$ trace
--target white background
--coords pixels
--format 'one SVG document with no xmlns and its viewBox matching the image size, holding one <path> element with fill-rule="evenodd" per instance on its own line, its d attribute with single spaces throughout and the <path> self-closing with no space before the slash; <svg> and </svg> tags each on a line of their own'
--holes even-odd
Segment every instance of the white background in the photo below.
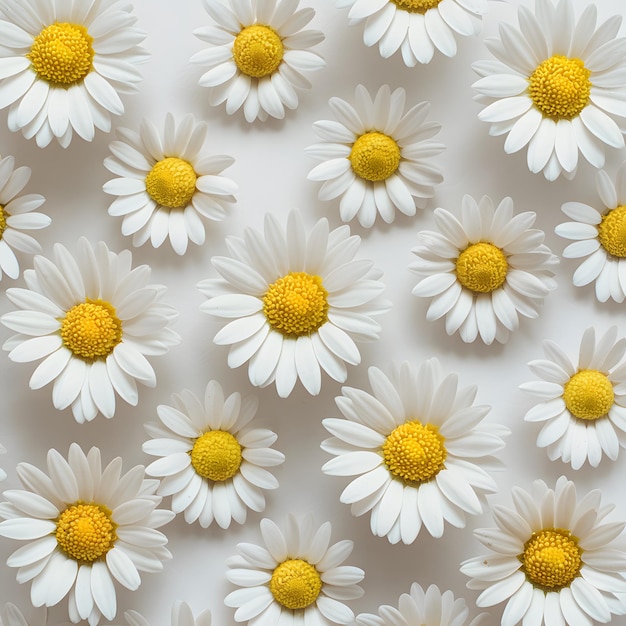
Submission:
<svg viewBox="0 0 626 626">
<path fill-rule="evenodd" d="M 550 183 L 528 172 L 524 152 L 506 157 L 502 138 L 489 138 L 487 126 L 476 119 L 481 107 L 472 100 L 472 61 L 491 58 L 480 37 L 460 40 L 456 58 L 436 56 L 430 65 L 406 68 L 398 54 L 386 61 L 362 44 L 362 26 L 348 26 L 346 11 L 334 8 L 332 0 L 308 0 L 318 13 L 310 26 L 324 31 L 327 39 L 316 49 L 326 58 L 327 68 L 313 75 L 313 90 L 302 94 L 300 106 L 283 120 L 252 124 L 208 105 L 208 91 L 196 85 L 203 68 L 189 64 L 189 57 L 205 45 L 191 34 L 196 27 L 211 23 L 199 0 L 134 0 L 139 26 L 148 33 L 145 46 L 151 53 L 138 94 L 125 98 L 126 113 L 112 123 L 135 129 L 144 116 L 160 127 L 168 110 L 179 117 L 190 112 L 209 123 L 208 153 L 233 155 L 236 164 L 224 172 L 239 183 L 238 202 L 225 222 L 209 224 L 206 243 L 179 258 L 166 243 L 156 251 L 148 245 L 134 250 L 134 265 L 146 263 L 153 268 L 153 281 L 169 286 L 166 299 L 181 311 L 175 327 L 184 340 L 166 356 L 152 359 L 159 383 L 155 389 L 141 388 L 138 408 L 119 403 L 114 419 L 76 425 L 70 411 L 59 412 L 52 407 L 50 387 L 34 392 L 27 387 L 34 364 L 14 364 L 0 353 L 0 440 L 8 450 L 0 462 L 9 475 L 2 488 L 19 488 L 14 465 L 25 460 L 45 469 L 46 452 L 53 446 L 66 456 L 70 443 L 101 447 L 103 462 L 122 455 L 125 470 L 151 461 L 142 451 L 144 422 L 156 419 L 155 406 L 169 403 L 171 394 L 187 388 L 201 396 L 209 378 L 220 380 L 227 394 L 237 390 L 261 399 L 256 422 L 278 433 L 277 448 L 286 454 L 286 462 L 275 471 L 281 487 L 268 495 L 265 514 L 249 513 L 247 524 L 224 530 L 185 524 L 181 515 L 165 528 L 173 558 L 160 575 L 144 575 L 141 588 L 133 593 L 118 589 L 118 610 L 137 609 L 154 625 L 168 624 L 172 602 L 187 600 L 196 613 L 210 607 L 216 626 L 233 624 L 233 610 L 224 606 L 223 599 L 234 587 L 225 580 L 225 558 L 235 553 L 239 541 L 260 542 L 259 521 L 266 515 L 281 524 L 288 512 L 312 514 L 317 522 L 332 521 L 334 541 L 353 538 L 356 548 L 346 563 L 365 569 L 364 597 L 350 604 L 356 612 L 375 612 L 380 604 L 394 604 L 414 581 L 450 589 L 473 605 L 476 595 L 465 588 L 466 579 L 457 571 L 460 561 L 483 551 L 472 535 L 473 528 L 493 525 L 489 514 L 470 519 L 464 531 L 448 527 L 442 539 L 434 540 L 424 530 L 412 546 L 393 545 L 370 534 L 368 517 L 354 518 L 338 498 L 348 479 L 324 476 L 320 468 L 329 457 L 318 446 L 327 435 L 320 420 L 340 415 L 333 402 L 341 386 L 325 377 L 320 396 L 311 398 L 299 385 L 289 399 L 279 400 L 273 386 L 263 390 L 251 388 L 245 369 L 228 370 L 225 349 L 211 344 L 220 323 L 198 310 L 204 298 L 195 287 L 200 279 L 217 276 L 209 261 L 214 254 L 225 254 L 224 237 L 241 234 L 244 226 L 260 228 L 266 211 L 284 217 L 292 207 L 301 209 L 309 226 L 325 215 L 333 228 L 340 225 L 337 203 L 317 201 L 318 184 L 305 179 L 313 164 L 303 149 L 318 140 L 311 127 L 315 120 L 333 118 L 327 104 L 332 95 L 352 100 L 355 86 L 362 82 L 373 94 L 383 83 L 407 89 L 407 105 L 427 100 L 433 104 L 429 118 L 444 125 L 438 138 L 449 147 L 436 161 L 446 177 L 427 209 L 411 219 L 400 215 L 391 226 L 378 221 L 369 232 L 352 223 L 353 232 L 364 238 L 359 257 L 373 259 L 383 272 L 393 310 L 381 319 L 384 328 L 380 341 L 362 346 L 362 365 L 349 370 L 348 385 L 367 388 L 367 367 L 408 359 L 416 364 L 437 355 L 446 371 L 458 371 L 462 385 L 477 384 L 479 403 L 493 406 L 487 420 L 506 424 L 513 431 L 503 454 L 507 470 L 495 476 L 500 489 L 489 501 L 510 506 L 510 486 L 528 487 L 539 476 L 552 485 L 561 473 L 575 480 L 581 493 L 599 487 L 616 506 L 615 519 L 626 519 L 623 485 L 626 450 L 615 463 L 604 460 L 597 469 L 586 467 L 576 472 L 559 461 L 552 463 L 535 444 L 537 429 L 521 419 L 533 401 L 517 388 L 532 377 L 526 363 L 543 355 L 540 342 L 548 337 L 575 354 L 583 330 L 594 323 L 600 330 L 613 323 L 626 335 L 622 304 L 596 302 L 592 287 L 576 289 L 570 285 L 576 262 L 562 260 L 557 276 L 560 287 L 547 298 L 539 320 L 525 320 L 506 345 L 465 345 L 458 336 L 447 337 L 441 320 L 430 324 L 424 319 L 428 303 L 410 295 L 416 278 L 407 270 L 418 231 L 432 227 L 432 211 L 437 205 L 457 212 L 463 195 L 513 198 L 517 212 L 532 210 L 538 214 L 535 226 L 545 231 L 547 243 L 559 256 L 566 243 L 554 235 L 554 226 L 566 219 L 559 209 L 564 201 L 578 200 L 598 206 L 593 168 L 583 163 L 575 180 Z M 120 234 L 120 220 L 106 214 L 112 198 L 102 192 L 102 184 L 111 177 L 103 165 L 112 136 L 99 133 L 90 145 L 77 138 L 66 151 L 53 144 L 44 150 L 6 129 L 6 111 L 0 112 L 0 151 L 34 170 L 26 192 L 43 194 L 47 200 L 42 210 L 52 216 L 52 225 L 37 235 L 47 255 L 56 241 L 74 249 L 77 237 L 84 234 L 93 242 L 103 239 L 116 252 L 133 245 Z M 0 601 L 13 600 L 29 615 L 29 585 L 17 585 L 14 570 L 0 565 Z M 482 35 L 495 35 L 499 20 L 516 24 L 516 0 L 491 4 Z M 621 0 L 598 0 L 600 19 L 625 11 Z M 606 168 L 612 177 L 626 152 L 609 152 Z M 3 278 L 0 312 L 11 310 L 3 290 L 23 283 Z M 65 600 L 50 612 L 52 623 L 68 618 Z M 18 546 L 18 542 L 0 541 L 0 564 Z M 588 0 L 573 0 L 578 16 Z M 1 327 L 1 342 L 11 334 Z M 22 257 L 24 269 L 32 260 Z"/>
</svg>

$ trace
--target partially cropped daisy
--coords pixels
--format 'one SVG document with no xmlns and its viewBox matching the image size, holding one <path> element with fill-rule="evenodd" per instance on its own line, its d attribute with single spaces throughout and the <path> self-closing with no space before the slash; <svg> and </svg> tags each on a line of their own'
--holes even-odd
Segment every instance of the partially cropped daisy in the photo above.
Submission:
<svg viewBox="0 0 626 626">
<path fill-rule="evenodd" d="M 356 216 L 363 227 L 372 227 L 378 214 L 389 224 L 394 220 L 396 210 L 408 216 L 415 215 L 416 207 L 425 208 L 426 200 L 434 195 L 434 187 L 443 180 L 441 173 L 430 159 L 445 150 L 445 145 L 430 138 L 440 131 L 440 123 L 425 121 L 430 108 L 429 102 L 422 102 L 404 112 L 406 92 L 401 87 L 392 92 L 387 85 L 381 87 L 373 99 L 363 85 L 356 87 L 354 105 L 335 97 L 330 99 L 329 105 L 337 120 L 324 120 L 315 122 L 314 129 L 323 142 L 307 147 L 306 152 L 322 162 L 310 171 L 309 180 L 324 181 L 319 193 L 320 200 L 329 200 L 340 197 L 340 214 L 343 221 L 348 222 Z"/>
<path fill-rule="evenodd" d="M 181 339 L 168 325 L 177 315 L 175 310 L 161 301 L 165 286 L 149 283 L 151 271 L 147 264 L 131 269 L 132 257 L 128 249 L 118 254 L 109 250 L 103 241 L 94 247 L 84 238 L 80 238 L 75 258 L 61 243 L 54 246 L 53 260 L 37 255 L 34 259 L 34 268 L 23 272 L 27 288 L 9 288 L 5 294 L 18 310 L 4 314 L 0 319 L 5 326 L 18 333 L 3 344 L 13 362 L 41 361 L 30 378 L 30 389 L 38 389 L 53 381 L 52 400 L 55 408 L 62 410 L 71 406 L 74 417 L 80 423 L 92 420 L 99 412 L 109 419 L 115 414 L 116 394 L 131 405 L 138 403 L 137 381 L 150 387 L 156 384 L 155 372 L 146 357 L 164 354 Z"/>
<path fill-rule="evenodd" d="M 460 571 L 470 577 L 468 588 L 482 591 L 477 600 L 478 607 L 489 607 L 505 603 L 501 621 L 502 626 L 511 626 L 521 623 L 578 626 L 612 622 L 613 615 L 626 615 L 626 556 L 620 536 L 626 523 L 605 521 L 613 506 L 601 506 L 601 491 L 595 489 L 579 499 L 574 483 L 561 476 L 552 490 L 541 480 L 536 480 L 530 493 L 516 486 L 512 490 L 514 509 L 496 505 L 491 507 L 497 528 L 475 530 L 477 538 L 490 552 L 463 562 Z"/>
<path fill-rule="evenodd" d="M 445 521 L 456 527 L 464 527 L 466 514 L 475 515 L 482 513 L 486 494 L 496 492 L 496 483 L 488 472 L 499 464 L 494 456 L 504 445 L 502 438 L 509 431 L 503 427 L 482 423 L 491 407 L 473 404 L 477 387 L 459 388 L 457 374 L 443 374 L 437 359 L 430 359 L 417 368 L 404 361 L 389 377 L 376 367 L 369 367 L 368 374 L 373 393 L 345 386 L 336 403 L 344 418 L 324 418 L 323 425 L 334 436 L 322 442 L 322 449 L 336 456 L 321 467 L 325 474 L 354 477 L 339 497 L 342 503 L 351 505 L 352 515 L 360 516 L 370 512 L 370 524 L 373 535 L 387 538 L 392 543 L 413 543 L 423 526 L 434 538 L 443 536 Z"/>
<path fill-rule="evenodd" d="M 96 128 L 109 133 L 112 115 L 121 115 L 125 108 L 119 95 L 134 92 L 141 77 L 136 65 L 148 57 L 139 45 L 146 35 L 134 26 L 137 18 L 131 14 L 131 6 L 121 0 L 99 0 L 68 3 L 63 0 L 2 0 L 0 11 L 0 107 L 9 106 L 8 123 L 10 131 L 20 131 L 28 139 L 34 137 L 39 147 L 44 147 L 56 138 L 62 147 L 68 147 L 75 133 L 85 140 L 92 141 Z"/>
<path fill-rule="evenodd" d="M 133 235 L 133 246 L 141 246 L 149 240 L 154 247 L 159 247 L 168 237 L 175 252 L 181 255 L 187 251 L 188 241 L 201 245 L 205 240 L 205 227 L 201 218 L 222 221 L 235 199 L 233 195 L 238 186 L 221 172 L 235 161 L 232 157 L 222 155 L 210 156 L 202 149 L 209 129 L 206 123 L 196 121 L 192 115 L 185 116 L 178 125 L 171 114 L 167 114 L 163 133 L 147 120 L 142 121 L 139 133 L 126 129 L 118 129 L 118 140 L 110 144 L 111 155 L 103 163 L 116 177 L 103 185 L 104 192 L 117 196 L 108 209 L 109 215 L 123 217 L 121 230 L 123 235 Z"/>
<path fill-rule="evenodd" d="M 522 384 L 521 388 L 540 401 L 525 414 L 525 420 L 531 422 L 541 422 L 543 426 L 537 437 L 537 446 L 547 449 L 550 460 L 560 459 L 566 463 L 571 463 L 573 469 L 579 469 L 587 461 L 596 468 L 604 454 L 613 461 L 617 459 L 620 446 L 626 446 L 626 338 L 617 338 L 617 326 L 612 326 L 598 337 L 593 327 L 587 329 L 582 336 L 577 359 L 573 360 L 564 351 L 551 341 L 544 342 L 544 351 L 547 358 L 533 361 L 528 364 L 530 369 L 540 380 Z"/>
<path fill-rule="evenodd" d="M 527 162 L 531 173 L 543 172 L 546 179 L 555 180 L 561 174 L 571 179 L 576 171 L 580 154 L 596 168 L 604 165 L 606 146 L 624 148 L 623 119 L 626 115 L 626 84 L 622 78 L 626 68 L 626 38 L 617 36 L 623 18 L 615 16 L 596 28 L 597 10 L 595 3 L 588 6 L 576 21 L 571 0 L 536 0 L 534 12 L 521 4 L 518 9 L 519 30 L 506 23 L 500 24 L 500 39 L 487 39 L 486 44 L 497 60 L 476 62 L 473 69 L 482 77 L 473 86 L 486 106 L 478 117 L 491 125 L 490 135 L 507 135 L 504 145 L 505 152 L 511 154 L 527 147 Z"/>
<path fill-rule="evenodd" d="M 357 365 L 361 357 L 355 342 L 377 340 L 382 327 L 372 318 L 387 310 L 388 303 L 379 298 L 385 287 L 371 261 L 354 258 L 361 242 L 359 237 L 351 236 L 347 225 L 330 231 L 328 221 L 321 218 L 307 234 L 300 213 L 292 211 L 286 221 L 286 228 L 271 214 L 266 215 L 264 233 L 247 228 L 243 238 L 229 237 L 226 241 L 232 257 L 213 257 L 212 263 L 222 278 L 202 280 L 197 287 L 210 299 L 201 305 L 201 310 L 228 321 L 213 339 L 217 345 L 231 345 L 227 363 L 232 369 L 248 362 L 249 379 L 253 385 L 263 387 L 275 382 L 279 396 L 288 397 L 298 378 L 310 394 L 317 395 L 321 387 L 321 369 L 333 379 L 343 383 L 347 377 L 346 364 Z"/>
<path fill-rule="evenodd" d="M 55 606 L 67 596 L 69 618 L 73 623 L 88 619 L 91 626 L 97 624 L 102 616 L 111 621 L 117 613 L 115 582 L 132 591 L 138 589 L 141 583 L 140 572 L 159 572 L 171 555 L 165 547 L 168 538 L 157 529 L 171 520 L 174 513 L 156 508 L 162 499 L 154 494 L 158 481 L 145 479 L 144 467 L 136 466 L 121 476 L 122 460 L 118 457 L 102 468 L 99 448 L 92 447 L 86 455 L 76 443 L 70 446 L 67 460 L 54 449 L 48 452 L 46 473 L 27 463 L 20 463 L 16 470 L 25 489 L 4 491 L 5 502 L 0 505 L 0 536 L 26 543 L 7 558 L 7 566 L 18 568 L 17 579 L 20 583 L 31 582 L 30 596 L 33 606 Z"/>
<path fill-rule="evenodd" d="M 326 522 L 316 529 L 310 517 L 299 522 L 290 515 L 284 531 L 269 519 L 262 519 L 260 526 L 264 546 L 247 543 L 237 544 L 239 554 L 227 560 L 229 581 L 240 588 L 228 594 L 225 599 L 225 605 L 237 609 L 234 616 L 236 622 L 247 622 L 259 626 L 299 623 L 327 626 L 331 624 L 348 624 L 354 620 L 354 612 L 344 603 L 363 596 L 363 590 L 358 584 L 365 576 L 360 568 L 342 564 L 354 548 L 352 540 L 342 540 L 330 546 L 331 524 Z"/>
<path fill-rule="evenodd" d="M 400 50 L 404 63 L 411 68 L 418 63 L 425 64 L 431 61 L 436 50 L 448 57 L 453 57 L 457 51 L 456 35 L 466 36 L 477 35 L 481 29 L 481 18 L 487 11 L 487 0 L 337 0 L 336 4 L 341 8 L 349 8 L 348 18 L 350 24 L 364 24 L 363 40 L 366 46 L 378 45 L 381 56 L 386 59 Z"/>
<path fill-rule="evenodd" d="M 200 613 L 197 617 L 194 617 L 191 607 L 185 602 L 181 601 L 178 601 L 173 604 L 171 615 L 171 626 L 212 626 L 212 616 L 210 610 L 206 609 Z"/>
<path fill-rule="evenodd" d="M 298 9 L 299 0 L 229 0 L 203 0 L 203 6 L 216 25 L 195 29 L 194 34 L 210 46 L 192 56 L 191 61 L 209 69 L 199 78 L 199 85 L 210 89 L 209 102 L 214 106 L 226 103 L 226 112 L 231 115 L 242 108 L 246 120 L 251 123 L 257 119 L 264 121 L 269 117 L 283 119 L 286 109 L 295 109 L 298 104 L 298 91 L 312 87 L 307 75 L 326 66 L 323 57 L 309 49 L 323 41 L 324 37 L 322 31 L 305 29 L 316 13 L 312 8 Z"/>
<path fill-rule="evenodd" d="M 33 609 L 27 619 L 20 609 L 14 604 L 10 602 L 6 602 L 3 607 L 0 613 L 0 626 L 47 626 L 47 609 L 45 606 Z"/>
<path fill-rule="evenodd" d="M 207 527 L 215 520 L 221 528 L 228 528 L 232 520 L 241 524 L 245 522 L 248 508 L 258 512 L 265 508 L 264 490 L 278 488 L 278 481 L 267 469 L 281 464 L 284 460 L 284 454 L 271 448 L 278 436 L 270 429 L 249 426 L 256 413 L 258 401 L 251 397 L 242 398 L 237 391 L 226 398 L 218 381 L 211 381 L 207 385 L 203 402 L 188 390 L 172 397 L 175 406 L 159 405 L 156 410 L 161 423 L 147 423 L 146 428 L 152 439 L 143 444 L 143 452 L 160 457 L 145 469 L 148 475 L 160 478 L 159 495 L 172 496 L 172 510 L 176 513 L 183 512 L 186 523 L 199 522 L 202 527 Z"/>
<path fill-rule="evenodd" d="M 519 325 L 519 315 L 536 319 L 544 299 L 556 286 L 553 269 L 559 260 L 544 243 L 544 232 L 531 228 L 536 218 L 535 212 L 526 212 L 515 215 L 511 198 L 504 198 L 495 210 L 492 202 L 486 195 L 478 202 L 467 195 L 463 197 L 460 218 L 439 207 L 434 213 L 438 231 L 421 231 L 418 235 L 418 244 L 412 251 L 417 257 L 409 267 L 421 278 L 411 293 L 417 296 L 431 299 L 426 318 L 430 321 L 445 317 L 445 325 L 448 336 L 458 332 L 464 342 L 474 342 L 478 337 L 489 346 L 495 340 L 504 344 Z"/>
</svg>

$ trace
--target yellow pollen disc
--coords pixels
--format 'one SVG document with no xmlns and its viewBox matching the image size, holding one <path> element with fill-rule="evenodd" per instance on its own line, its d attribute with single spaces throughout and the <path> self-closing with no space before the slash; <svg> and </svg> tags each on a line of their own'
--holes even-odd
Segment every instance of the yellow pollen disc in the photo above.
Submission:
<svg viewBox="0 0 626 626">
<path fill-rule="evenodd" d="M 190 453 L 192 466 L 199 475 L 213 481 L 223 481 L 233 477 L 238 471 L 242 461 L 242 449 L 237 439 L 229 432 L 219 430 L 207 431 L 196 439 L 193 447 Z"/>
<path fill-rule="evenodd" d="M 3 206 L 1 204 L 0 206 L 0 239 L 2 239 L 2 236 L 6 228 L 7 224 L 6 222 L 8 215 Z"/>
<path fill-rule="evenodd" d="M 349 159 L 356 175 L 365 180 L 374 182 L 384 180 L 393 174 L 397 169 L 401 160 L 400 149 L 394 139 L 382 133 L 376 131 L 372 131 L 359 136 L 352 147 Z"/>
<path fill-rule="evenodd" d="M 122 323 L 116 315 L 115 308 L 107 301 L 86 299 L 86 302 L 76 305 L 69 310 L 61 322 L 60 334 L 66 347 L 77 356 L 91 361 L 107 357 L 122 340 Z"/>
<path fill-rule="evenodd" d="M 187 206 L 195 193 L 197 176 L 194 169 L 190 163 L 180 158 L 174 157 L 167 157 L 153 165 L 145 180 L 147 193 L 159 205 L 169 208 L 181 208 Z"/>
<path fill-rule="evenodd" d="M 591 72 L 585 66 L 582 60 L 578 58 L 570 58 L 560 55 L 555 55 L 543 61 L 535 70 L 529 79 L 529 95 L 536 107 L 547 117 L 555 119 L 571 119 L 579 114 L 588 103 L 592 84 L 590 80 Z"/>
<path fill-rule="evenodd" d="M 604 215 L 601 222 L 598 226 L 598 237 L 601 244 L 609 254 L 621 258 L 626 257 L 626 206 L 618 206 Z"/>
<path fill-rule="evenodd" d="M 233 59 L 239 70 L 245 75 L 256 78 L 261 78 L 273 74 L 281 64 L 284 53 L 284 47 L 280 37 L 270 26 L 255 24 L 242 29 L 236 37 L 233 46 Z"/>
<path fill-rule="evenodd" d="M 55 536 L 59 548 L 69 557 L 81 563 L 91 563 L 104 556 L 113 546 L 117 538 L 116 531 L 117 525 L 111 518 L 112 513 L 107 507 L 98 504 L 77 502 L 64 510 L 58 518 Z"/>
<path fill-rule="evenodd" d="M 44 28 L 35 38 L 30 51 L 26 56 L 31 62 L 32 67 L 38 77 L 56 86 L 68 86 L 81 81 L 91 72 L 94 53 L 92 45 L 93 39 L 89 34 L 84 26 L 77 24 L 56 22 Z"/>
<path fill-rule="evenodd" d="M 270 285 L 263 299 L 263 311 L 272 329 L 277 331 L 288 337 L 296 337 L 310 334 L 318 330 L 327 320 L 327 315 L 329 307 L 327 300 L 328 293 L 323 286 L 321 277 L 303 272 L 292 272 L 280 278 Z"/>
<path fill-rule="evenodd" d="M 390 0 L 400 9 L 412 13 L 423 13 L 438 6 L 442 0 Z"/>
<path fill-rule="evenodd" d="M 438 428 L 431 424 L 422 425 L 419 421 L 409 421 L 395 428 L 387 438 L 382 447 L 383 458 L 390 473 L 395 477 L 411 483 L 419 483 L 429 481 L 443 469 L 447 454 L 444 437 L 438 432 Z"/>
<path fill-rule="evenodd" d="M 288 559 L 276 567 L 272 575 L 269 586 L 271 592 L 277 602 L 288 609 L 296 610 L 305 608 L 315 602 L 319 595 L 322 587 L 322 582 L 319 574 L 315 567 L 302 559 Z"/>
<path fill-rule="evenodd" d="M 518 557 L 522 564 L 522 570 L 533 585 L 545 591 L 556 591 L 569 586 L 574 579 L 580 575 L 582 549 L 578 545 L 578 539 L 567 530 L 557 528 L 555 529 L 545 529 L 532 534 L 531 538 L 524 544 L 524 553 Z"/>
<path fill-rule="evenodd" d="M 614 393 L 612 384 L 606 375 L 596 370 L 581 370 L 572 376 L 564 386 L 563 398 L 567 408 L 574 417 L 587 420 L 595 420 L 606 415 L 614 403 Z"/>
<path fill-rule="evenodd" d="M 489 293 L 499 288 L 504 284 L 508 270 L 508 264 L 505 256 L 501 249 L 489 242 L 480 242 L 470 245 L 462 251 L 456 261 L 456 271 L 457 277 L 462 286 L 474 292 L 483 293 Z"/>
</svg>

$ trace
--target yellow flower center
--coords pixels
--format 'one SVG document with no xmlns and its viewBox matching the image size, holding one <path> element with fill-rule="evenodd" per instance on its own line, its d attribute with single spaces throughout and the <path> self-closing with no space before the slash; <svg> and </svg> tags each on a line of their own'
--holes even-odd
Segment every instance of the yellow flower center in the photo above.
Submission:
<svg viewBox="0 0 626 626">
<path fill-rule="evenodd" d="M 322 587 L 322 582 L 319 574 L 315 567 L 301 559 L 288 559 L 276 567 L 272 575 L 269 586 L 271 592 L 277 602 L 288 609 L 296 610 L 305 608 L 315 602 L 319 595 Z"/>
<path fill-rule="evenodd" d="M 77 356 L 91 361 L 107 357 L 122 340 L 122 323 L 116 315 L 115 308 L 107 301 L 87 299 L 84 303 L 77 304 L 68 311 L 61 322 L 60 333 L 66 347 Z"/>
<path fill-rule="evenodd" d="M 462 286 L 474 292 L 489 293 L 501 287 L 505 281 L 508 269 L 508 264 L 505 256 L 501 249 L 489 242 L 479 242 L 471 245 L 462 251 L 456 261 L 456 271 L 457 277 Z"/>
<path fill-rule="evenodd" d="M 529 79 L 529 94 L 536 107 L 547 117 L 557 119 L 570 119 L 578 115 L 588 103 L 592 84 L 590 80 L 591 72 L 585 66 L 582 60 L 578 58 L 570 58 L 560 55 L 555 55 L 543 61 L 535 70 Z"/>
<path fill-rule="evenodd" d="M 581 370 L 572 376 L 564 387 L 563 398 L 567 408 L 571 414 L 578 418 L 588 420 L 595 420 L 606 415 L 614 403 L 614 393 L 612 384 L 606 375 L 596 370 Z"/>
<path fill-rule="evenodd" d="M 416 420 L 402 424 L 394 429 L 388 437 L 382 447 L 383 458 L 390 473 L 397 478 L 412 483 L 419 483 L 429 481 L 443 469 L 447 454 L 444 437 L 438 432 L 438 428 L 431 424 L 422 424 Z"/>
<path fill-rule="evenodd" d="M 518 557 L 522 564 L 522 570 L 533 585 L 545 591 L 556 591 L 569 586 L 574 579 L 580 575 L 582 549 L 578 545 L 578 539 L 567 530 L 557 528 L 555 529 L 545 529 L 532 534 L 531 538 L 524 544 L 524 553 Z"/>
<path fill-rule="evenodd" d="M 196 439 L 193 447 L 190 453 L 192 466 L 199 475 L 213 481 L 224 481 L 234 476 L 238 471 L 242 461 L 242 449 L 237 439 L 229 432 L 219 430 L 207 431 Z"/>
<path fill-rule="evenodd" d="M 55 22 L 42 30 L 35 38 L 30 51 L 26 56 L 31 62 L 33 69 L 40 79 L 47 81 L 56 86 L 68 86 L 81 81 L 91 72 L 94 55 L 94 51 L 92 46 L 93 40 L 84 26 L 77 24 Z"/>
<path fill-rule="evenodd" d="M 116 531 L 117 525 L 111 518 L 112 512 L 103 505 L 91 503 L 83 503 L 79 501 L 65 509 L 58 518 L 55 536 L 59 547 L 66 555 L 80 563 L 92 563 L 106 554 L 113 546 L 117 539 Z"/>
<path fill-rule="evenodd" d="M 7 220 L 8 215 L 3 206 L 1 204 L 0 207 L 0 239 L 2 239 L 3 234 L 6 228 L 7 224 L 6 220 Z"/>
<path fill-rule="evenodd" d="M 400 149 L 394 139 L 382 133 L 376 131 L 372 131 L 359 136 L 353 145 L 349 158 L 355 174 L 361 178 L 370 181 L 378 181 L 385 180 L 397 170 L 401 159 Z"/>
<path fill-rule="evenodd" d="M 423 13 L 438 6 L 442 0 L 391 0 L 398 8 L 411 13 Z"/>
<path fill-rule="evenodd" d="M 261 78 L 273 74 L 281 64 L 284 53 L 284 47 L 280 37 L 270 26 L 255 24 L 242 29 L 236 37 L 233 46 L 233 58 L 239 70 L 245 75 L 256 78 Z"/>
<path fill-rule="evenodd" d="M 626 206 L 618 206 L 604 215 L 601 222 L 598 227 L 598 237 L 601 244 L 609 254 L 621 258 L 626 257 Z"/>
<path fill-rule="evenodd" d="M 181 208 L 187 206 L 195 193 L 197 176 L 194 169 L 190 163 L 180 158 L 174 157 L 166 157 L 154 165 L 145 179 L 147 193 L 157 204 L 169 208 Z"/>
<path fill-rule="evenodd" d="M 323 286 L 321 277 L 303 272 L 291 272 L 271 284 L 263 299 L 263 311 L 272 329 L 277 331 L 288 337 L 296 337 L 310 334 L 318 330 L 327 320 L 327 315 L 329 307 L 327 300 L 328 293 Z"/>
</svg>

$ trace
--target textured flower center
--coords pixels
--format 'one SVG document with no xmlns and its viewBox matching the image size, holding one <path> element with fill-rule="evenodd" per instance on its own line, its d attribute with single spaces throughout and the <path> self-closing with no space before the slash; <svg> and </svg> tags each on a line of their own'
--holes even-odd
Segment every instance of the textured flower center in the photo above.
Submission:
<svg viewBox="0 0 626 626">
<path fill-rule="evenodd" d="M 102 359 L 108 356 L 122 339 L 122 323 L 116 315 L 115 308 L 109 303 L 105 301 L 88 299 L 83 303 L 76 305 L 69 310 L 61 322 L 60 333 L 65 345 L 75 356 L 90 360 Z"/>
<path fill-rule="evenodd" d="M 397 170 L 401 159 L 400 150 L 395 140 L 387 135 L 376 131 L 372 131 L 359 136 L 353 145 L 349 158 L 355 174 L 361 178 L 370 181 L 378 181 L 385 180 Z"/>
<path fill-rule="evenodd" d="M 261 78 L 272 74 L 277 70 L 282 61 L 284 53 L 284 48 L 281 38 L 270 26 L 255 24 L 242 29 L 236 37 L 233 46 L 233 58 L 239 70 L 245 75 L 256 78 Z"/>
<path fill-rule="evenodd" d="M 83 80 L 91 72 L 94 53 L 92 45 L 93 39 L 89 34 L 84 26 L 77 24 L 55 22 L 42 30 L 35 38 L 30 51 L 26 56 L 31 61 L 32 67 L 39 78 L 58 86 L 68 86 Z"/>
<path fill-rule="evenodd" d="M 601 222 L 598 227 L 598 235 L 600 242 L 607 252 L 616 257 L 626 257 L 626 206 L 619 206 L 604 215 Z"/>
<path fill-rule="evenodd" d="M 206 432 L 197 438 L 190 453 L 192 466 L 199 475 L 213 481 L 223 481 L 233 477 L 238 471 L 242 461 L 242 449 L 237 439 L 229 432 L 218 430 Z"/>
<path fill-rule="evenodd" d="M 6 220 L 7 220 L 8 215 L 3 206 L 1 204 L 0 207 L 0 239 L 2 239 L 3 234 L 6 228 L 7 224 Z"/>
<path fill-rule="evenodd" d="M 505 281 L 508 269 L 508 264 L 505 256 L 501 249 L 489 242 L 479 242 L 471 245 L 462 251 L 456 261 L 456 271 L 457 277 L 462 286 L 474 292 L 489 293 L 501 287 Z"/>
<path fill-rule="evenodd" d="M 55 536 L 59 548 L 68 556 L 81 563 L 91 563 L 103 556 L 112 548 L 117 538 L 116 531 L 117 525 L 111 518 L 112 512 L 106 507 L 99 504 L 77 502 L 64 510 L 58 518 Z"/>
<path fill-rule="evenodd" d="M 571 377 L 564 387 L 563 398 L 567 408 L 571 414 L 578 418 L 588 420 L 595 420 L 606 415 L 614 403 L 614 393 L 612 384 L 606 375 L 596 370 L 581 370 Z"/>
<path fill-rule="evenodd" d="M 578 546 L 578 539 L 567 530 L 557 529 L 545 529 L 535 533 L 531 537 L 525 544 L 523 554 L 518 557 L 523 564 L 522 569 L 531 583 L 535 586 L 546 591 L 556 591 L 569 586 L 574 579 L 580 574 L 582 549 Z"/>
<path fill-rule="evenodd" d="M 263 299 L 263 311 L 271 328 L 289 337 L 296 337 L 310 334 L 318 330 L 327 320 L 327 314 L 329 307 L 327 300 L 328 293 L 323 286 L 321 277 L 303 272 L 291 272 L 271 284 Z"/>
<path fill-rule="evenodd" d="M 560 55 L 555 55 L 543 61 L 535 70 L 529 79 L 529 94 L 536 107 L 547 117 L 558 119 L 570 119 L 578 115 L 588 103 L 592 84 L 590 80 L 590 72 L 580 58 L 571 58 Z"/>
<path fill-rule="evenodd" d="M 431 424 L 422 425 L 419 421 L 409 421 L 395 428 L 387 438 L 382 447 L 383 457 L 389 471 L 394 476 L 407 482 L 424 482 L 428 481 L 438 474 L 443 468 L 447 453 L 444 443 L 445 439 L 438 431 L 437 427 Z"/>
<path fill-rule="evenodd" d="M 195 193 L 197 176 L 191 164 L 183 159 L 175 157 L 166 157 L 154 165 L 145 179 L 147 193 L 157 204 L 169 208 L 179 208 L 187 206 Z"/>
<path fill-rule="evenodd" d="M 391 0 L 398 8 L 411 13 L 423 13 L 438 6 L 442 0 Z"/>
<path fill-rule="evenodd" d="M 322 587 L 322 582 L 319 574 L 315 567 L 301 559 L 288 559 L 275 568 L 269 584 L 270 590 L 276 601 L 286 608 L 294 610 L 305 608 L 315 602 L 319 595 Z"/>
</svg>

